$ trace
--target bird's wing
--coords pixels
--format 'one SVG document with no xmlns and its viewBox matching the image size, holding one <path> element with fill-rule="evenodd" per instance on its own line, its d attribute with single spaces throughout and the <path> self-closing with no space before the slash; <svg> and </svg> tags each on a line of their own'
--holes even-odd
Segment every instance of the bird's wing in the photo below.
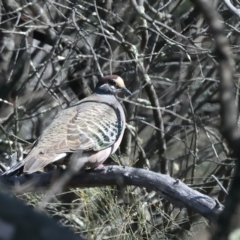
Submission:
<svg viewBox="0 0 240 240">
<path fill-rule="evenodd" d="M 113 106 L 105 102 L 85 101 L 79 105 L 62 111 L 54 120 L 50 126 L 44 131 L 35 148 L 40 149 L 42 154 L 47 153 L 53 153 L 58 154 L 60 153 L 73 152 L 77 150 L 89 151 L 87 150 L 99 151 L 108 147 L 115 143 L 121 133 L 123 126 L 123 121 L 120 116 L 120 111 Z"/>
<path fill-rule="evenodd" d="M 8 170 L 5 174 L 12 173 L 24 165 L 24 172 L 32 173 L 40 170 L 45 166 L 52 162 L 56 161 L 63 157 L 66 153 L 78 151 L 99 151 L 109 147 L 117 141 L 123 129 L 125 120 L 121 116 L 121 112 L 118 107 L 120 106 L 112 105 L 105 101 L 97 101 L 93 98 L 88 98 L 88 100 L 83 101 L 78 105 L 64 110 L 59 113 L 48 127 L 44 131 L 33 148 L 22 162 Z"/>
</svg>

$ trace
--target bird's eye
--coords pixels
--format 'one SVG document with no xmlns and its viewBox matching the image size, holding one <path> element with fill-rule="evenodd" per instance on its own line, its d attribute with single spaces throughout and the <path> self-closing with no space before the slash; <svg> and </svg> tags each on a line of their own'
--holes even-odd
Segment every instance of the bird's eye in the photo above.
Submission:
<svg viewBox="0 0 240 240">
<path fill-rule="evenodd" d="M 115 81 L 111 80 L 109 80 L 109 85 L 114 86 L 116 86 L 117 85 Z"/>
</svg>

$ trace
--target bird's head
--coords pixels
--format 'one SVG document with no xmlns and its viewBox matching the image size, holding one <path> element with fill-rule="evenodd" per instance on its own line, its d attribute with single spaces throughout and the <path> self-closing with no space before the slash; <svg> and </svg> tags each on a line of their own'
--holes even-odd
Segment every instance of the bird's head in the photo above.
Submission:
<svg viewBox="0 0 240 240">
<path fill-rule="evenodd" d="M 120 77 L 116 75 L 107 75 L 100 79 L 96 87 L 95 92 L 105 94 L 117 94 L 118 92 L 122 92 L 126 95 L 131 95 L 131 93 L 126 87 L 123 79 Z"/>
</svg>

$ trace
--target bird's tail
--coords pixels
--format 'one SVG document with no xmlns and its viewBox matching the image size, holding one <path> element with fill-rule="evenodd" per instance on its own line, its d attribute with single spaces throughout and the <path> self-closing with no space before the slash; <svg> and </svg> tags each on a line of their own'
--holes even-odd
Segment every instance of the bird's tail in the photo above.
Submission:
<svg viewBox="0 0 240 240">
<path fill-rule="evenodd" d="M 22 172 L 24 163 L 23 162 L 22 160 L 21 162 L 19 162 L 10 168 L 10 169 L 6 171 L 1 175 L 10 175 L 8 176 L 14 175 L 20 172 Z"/>
</svg>

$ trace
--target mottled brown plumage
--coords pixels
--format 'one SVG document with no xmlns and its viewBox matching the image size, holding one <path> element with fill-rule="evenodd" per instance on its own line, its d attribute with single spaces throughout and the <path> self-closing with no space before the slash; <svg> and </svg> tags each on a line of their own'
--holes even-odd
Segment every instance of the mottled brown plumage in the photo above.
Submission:
<svg viewBox="0 0 240 240">
<path fill-rule="evenodd" d="M 40 170 L 47 165 L 65 157 L 67 153 L 72 153 L 73 157 L 77 158 L 78 162 L 85 166 L 96 167 L 105 161 L 110 155 L 116 151 L 119 146 L 122 139 L 125 127 L 125 114 L 122 106 L 115 96 L 117 92 L 122 91 L 129 93 L 129 92 L 125 87 L 123 80 L 119 77 L 115 75 L 105 77 L 99 81 L 93 94 L 82 100 L 76 105 L 60 112 L 55 118 L 51 124 L 47 127 L 25 159 L 21 162 L 9 169 L 5 174 L 11 173 L 23 167 L 23 172 L 28 173 L 32 173 Z"/>
</svg>

